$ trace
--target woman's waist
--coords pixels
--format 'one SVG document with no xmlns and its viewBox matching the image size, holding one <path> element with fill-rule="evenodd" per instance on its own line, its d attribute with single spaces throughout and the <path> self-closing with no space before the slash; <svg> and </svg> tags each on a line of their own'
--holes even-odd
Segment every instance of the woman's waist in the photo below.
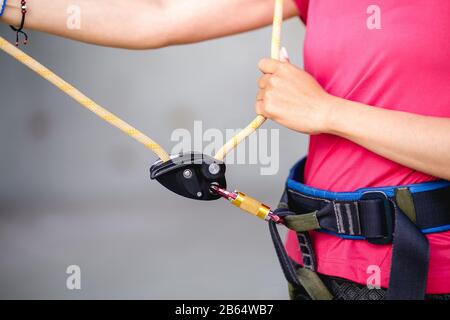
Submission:
<svg viewBox="0 0 450 320">
<path fill-rule="evenodd" d="M 403 188 L 408 188 L 411 193 L 425 192 L 445 188 L 450 186 L 450 181 L 443 180 L 415 171 L 416 174 L 410 172 L 413 170 L 400 166 L 411 173 L 395 172 L 396 178 L 390 179 L 392 168 L 381 169 L 376 172 L 365 172 L 370 170 L 371 165 L 361 164 L 362 172 L 357 168 L 357 174 L 351 174 L 356 170 L 339 167 L 339 170 L 335 170 L 325 169 L 326 164 L 322 162 L 321 166 L 328 172 L 322 179 L 318 177 L 319 172 L 310 173 L 311 164 L 309 156 L 297 162 L 290 171 L 287 181 L 287 187 L 293 189 L 306 195 L 327 199 L 338 200 L 356 200 L 361 198 L 365 193 L 378 191 L 384 193 L 389 197 L 393 197 L 396 189 Z M 331 187 L 323 187 L 323 185 L 329 186 Z M 356 183 L 352 180 L 358 180 Z"/>
<path fill-rule="evenodd" d="M 301 182 L 308 186 L 319 189 L 335 192 L 350 192 L 365 188 L 380 188 L 388 186 L 394 187 L 434 182 L 440 179 L 419 171 L 412 169 L 380 156 L 349 141 L 339 141 L 326 148 L 319 148 L 310 146 L 308 157 L 304 165 L 304 172 Z"/>
</svg>

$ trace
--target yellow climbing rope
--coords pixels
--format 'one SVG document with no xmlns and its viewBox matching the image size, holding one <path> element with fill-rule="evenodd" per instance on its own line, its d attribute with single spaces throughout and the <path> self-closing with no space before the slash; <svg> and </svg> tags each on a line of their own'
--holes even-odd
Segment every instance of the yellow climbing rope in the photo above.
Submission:
<svg viewBox="0 0 450 320">
<path fill-rule="evenodd" d="M 153 152 L 164 162 L 170 159 L 169 154 L 158 144 L 150 138 L 118 117 L 99 105 L 47 68 L 21 50 L 12 45 L 0 36 L 0 48 L 8 54 L 29 68 L 54 85 L 69 96 L 102 119 L 125 133 L 142 144 Z M 215 158 L 222 161 L 230 151 L 237 147 L 239 143 L 258 129 L 267 120 L 262 116 L 258 116 L 252 122 L 229 141 L 216 153 Z M 275 0 L 275 6 L 273 24 L 271 51 L 271 58 L 279 60 L 280 56 L 280 49 L 281 29 L 283 18 L 283 4 L 284 0 Z"/>
<path fill-rule="evenodd" d="M 248 126 L 239 132 L 233 137 L 218 151 L 214 157 L 216 159 L 222 161 L 229 152 L 236 148 L 239 144 L 241 142 L 253 133 L 260 127 L 263 125 L 266 120 L 267 119 L 259 114 Z M 276 60 L 280 60 L 281 40 L 281 33 L 283 18 L 283 8 L 284 0 L 275 0 L 275 5 L 273 22 L 273 26 L 271 46 L 271 58 Z"/>
<path fill-rule="evenodd" d="M 0 48 L 7 53 L 51 83 L 76 101 L 99 117 L 122 131 L 145 146 L 156 154 L 161 160 L 165 161 L 169 160 L 169 155 L 162 147 L 147 136 L 110 112 L 97 104 L 71 85 L 34 59 L 19 49 L 7 42 L 4 38 L 0 37 Z"/>
</svg>

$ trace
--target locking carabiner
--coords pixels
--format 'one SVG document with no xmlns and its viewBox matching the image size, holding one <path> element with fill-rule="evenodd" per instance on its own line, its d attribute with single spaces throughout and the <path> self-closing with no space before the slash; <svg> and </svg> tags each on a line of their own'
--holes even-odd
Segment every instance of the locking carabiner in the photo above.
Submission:
<svg viewBox="0 0 450 320">
<path fill-rule="evenodd" d="M 283 223 L 282 218 L 277 215 L 272 211 L 270 207 L 259 201 L 241 192 L 237 191 L 231 192 L 221 187 L 216 185 L 212 185 L 211 188 L 214 192 L 218 194 L 223 198 L 227 200 L 232 204 L 242 210 L 260 219 L 267 221 L 273 221 L 276 223 Z"/>
</svg>

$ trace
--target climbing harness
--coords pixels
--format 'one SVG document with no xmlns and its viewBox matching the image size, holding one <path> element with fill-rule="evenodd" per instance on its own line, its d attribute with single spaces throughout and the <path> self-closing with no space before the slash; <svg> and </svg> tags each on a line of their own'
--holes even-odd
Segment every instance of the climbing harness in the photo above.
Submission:
<svg viewBox="0 0 450 320">
<path fill-rule="evenodd" d="M 310 298 L 317 299 L 333 298 L 317 274 L 317 264 L 309 231 L 317 230 L 348 240 L 367 241 L 374 245 L 392 245 L 392 255 L 390 277 L 387 293 L 387 299 L 417 300 L 424 299 L 429 261 L 429 247 L 426 235 L 450 230 L 450 181 L 438 181 L 402 186 L 359 189 L 354 192 L 331 192 L 303 185 L 303 173 L 306 160 L 304 159 L 292 168 L 286 184 L 286 188 L 278 208 L 274 213 L 282 219 L 287 228 L 296 232 L 302 255 L 303 267 L 296 265 L 286 253 L 275 223 L 270 223 L 270 232 L 284 273 L 294 292 L 305 291 Z"/>
<path fill-rule="evenodd" d="M 429 259 L 428 241 L 424 235 L 450 230 L 450 182 L 442 181 L 405 186 L 360 189 L 354 192 L 335 193 L 312 188 L 302 184 L 305 160 L 301 161 L 291 170 L 281 202 L 276 210 L 238 191 L 232 192 L 226 190 L 226 166 L 223 161 L 226 155 L 262 125 L 266 119 L 260 115 L 223 146 L 214 157 L 192 152 L 170 156 L 161 146 L 144 134 L 91 100 L 71 85 L 29 56 L 0 37 L 0 48 L 26 66 L 57 87 L 99 117 L 122 131 L 156 154 L 160 159 L 150 167 L 150 177 L 168 189 L 181 196 L 192 199 L 209 201 L 224 198 L 237 207 L 259 218 L 268 222 L 271 236 L 281 265 L 293 295 L 311 299 L 334 299 L 333 294 L 317 273 L 317 265 L 309 232 L 315 230 L 332 234 L 345 239 L 367 241 L 375 245 L 393 245 L 390 280 L 387 295 L 388 299 L 424 299 Z M 285 249 L 277 228 L 281 224 L 297 233 L 302 254 L 303 266 L 299 266 L 291 260 Z M 271 54 L 272 59 L 280 59 L 280 40 L 283 15 L 283 0 L 275 0 Z"/>
</svg>

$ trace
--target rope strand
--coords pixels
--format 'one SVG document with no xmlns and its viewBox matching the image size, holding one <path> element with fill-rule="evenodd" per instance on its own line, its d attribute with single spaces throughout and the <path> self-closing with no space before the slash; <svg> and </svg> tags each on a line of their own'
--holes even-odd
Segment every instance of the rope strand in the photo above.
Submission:
<svg viewBox="0 0 450 320">
<path fill-rule="evenodd" d="M 227 154 L 237 147 L 242 141 L 255 132 L 258 128 L 262 126 L 267 119 L 259 114 L 247 127 L 238 133 L 232 138 L 218 151 L 214 157 L 216 160 L 223 161 Z M 284 0 L 275 0 L 275 6 L 273 22 L 273 26 L 271 46 L 271 58 L 276 60 L 280 60 L 281 40 L 281 31 L 283 19 L 283 8 Z"/>
</svg>

